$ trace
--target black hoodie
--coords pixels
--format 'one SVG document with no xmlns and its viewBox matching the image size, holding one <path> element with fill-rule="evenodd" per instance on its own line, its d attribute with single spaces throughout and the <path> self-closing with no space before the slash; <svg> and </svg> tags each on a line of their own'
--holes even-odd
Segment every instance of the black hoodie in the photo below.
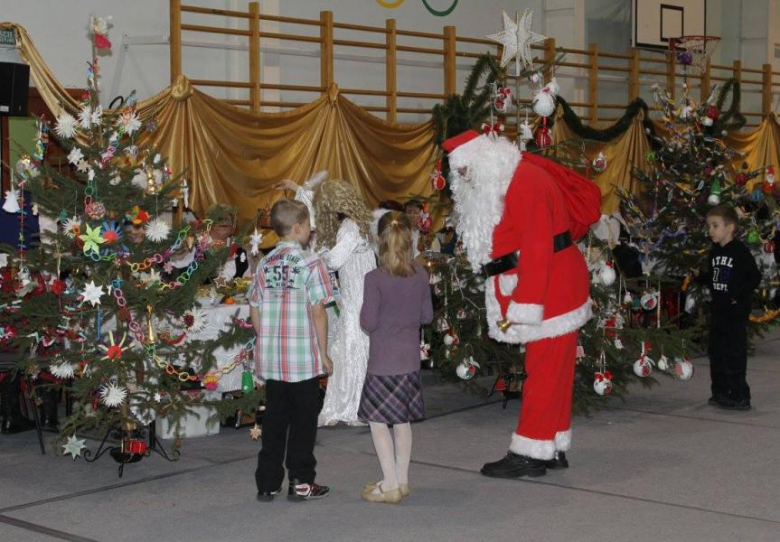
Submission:
<svg viewBox="0 0 780 542">
<path fill-rule="evenodd" d="M 747 246 L 738 240 L 733 240 L 724 246 L 715 244 L 709 253 L 707 269 L 698 280 L 709 288 L 712 294 L 712 312 L 714 320 L 739 318 L 747 319 L 750 313 L 752 293 L 758 286 L 762 277 L 755 260 Z"/>
</svg>

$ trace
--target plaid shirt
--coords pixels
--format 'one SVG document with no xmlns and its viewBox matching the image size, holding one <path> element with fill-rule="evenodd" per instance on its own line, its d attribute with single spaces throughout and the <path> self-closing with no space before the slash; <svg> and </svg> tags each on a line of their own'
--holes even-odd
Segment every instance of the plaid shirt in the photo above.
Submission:
<svg viewBox="0 0 780 542">
<path fill-rule="evenodd" d="M 302 250 L 300 244 L 292 242 L 280 242 L 277 247 L 259 262 L 249 293 L 249 305 L 260 310 L 261 325 L 255 349 L 255 371 L 261 378 L 292 382 L 297 382 L 313 378 L 324 373 L 320 361 L 317 337 L 311 315 L 311 307 L 321 302 L 328 302 L 333 295 L 327 270 L 318 255 Z"/>
</svg>

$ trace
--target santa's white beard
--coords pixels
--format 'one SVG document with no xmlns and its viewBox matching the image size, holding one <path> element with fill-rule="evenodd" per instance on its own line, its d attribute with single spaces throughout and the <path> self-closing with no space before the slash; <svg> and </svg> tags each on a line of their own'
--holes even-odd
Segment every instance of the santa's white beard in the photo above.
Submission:
<svg viewBox="0 0 780 542">
<path fill-rule="evenodd" d="M 475 271 L 491 260 L 493 233 L 503 214 L 504 198 L 521 156 L 519 149 L 505 138 L 493 138 L 483 135 L 454 150 L 449 156 L 450 172 L 449 180 L 455 203 L 455 217 L 457 221 L 457 233 L 466 250 L 469 262 Z M 459 175 L 459 169 L 467 168 L 465 176 Z"/>
</svg>

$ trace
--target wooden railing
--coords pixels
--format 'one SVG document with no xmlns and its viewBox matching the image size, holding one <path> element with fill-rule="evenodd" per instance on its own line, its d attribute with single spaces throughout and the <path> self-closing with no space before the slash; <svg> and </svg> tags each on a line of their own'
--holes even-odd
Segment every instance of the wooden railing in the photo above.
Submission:
<svg viewBox="0 0 780 542">
<path fill-rule="evenodd" d="M 433 106 L 458 90 L 458 59 L 476 59 L 488 51 L 500 54 L 499 45 L 489 40 L 458 35 L 454 26 L 445 26 L 441 33 L 398 30 L 395 19 L 388 19 L 384 27 L 378 27 L 334 22 L 332 11 L 322 11 L 318 20 L 286 17 L 261 13 L 258 2 L 249 2 L 247 12 L 183 5 L 180 0 L 170 0 L 170 73 L 172 81 L 183 72 L 182 62 L 183 32 L 245 37 L 249 54 L 248 81 L 223 81 L 212 79 L 190 79 L 192 84 L 202 87 L 244 89 L 248 90 L 246 99 L 228 99 L 227 102 L 258 112 L 264 107 L 297 107 L 306 102 L 278 99 L 264 100 L 264 91 L 280 91 L 311 94 L 311 100 L 335 84 L 335 63 L 341 58 L 336 51 L 341 48 L 382 51 L 385 71 L 385 85 L 383 89 L 339 88 L 344 95 L 384 98 L 384 105 L 368 104 L 365 109 L 386 115 L 387 120 L 397 121 L 399 114 L 427 114 Z M 542 46 L 534 46 L 536 63 L 541 64 L 550 60 L 559 52 L 566 53 L 565 58 L 555 66 L 558 78 L 573 78 L 587 83 L 573 96 L 565 96 L 592 126 L 617 118 L 630 101 L 642 95 L 643 88 L 658 83 L 674 95 L 684 77 L 703 99 L 708 95 L 713 84 L 735 77 L 741 82 L 743 97 L 760 94 L 760 108 L 751 108 L 750 100 L 743 99 L 743 112 L 753 126 L 772 111 L 776 93 L 780 93 L 780 72 L 772 71 L 770 63 L 759 68 L 743 67 L 739 60 L 729 65 L 716 65 L 708 63 L 702 75 L 687 75 L 671 53 L 653 57 L 649 52 L 633 48 L 626 54 L 601 52 L 594 43 L 586 50 L 557 47 L 554 39 L 547 39 Z M 262 82 L 261 55 L 264 39 L 297 44 L 318 44 L 320 72 L 319 85 L 299 85 Z M 398 88 L 398 66 L 405 63 L 439 69 L 441 74 L 441 93 Z M 226 28 L 188 22 L 208 16 L 228 17 L 246 21 L 246 29 Z M 607 103 L 599 98 L 608 85 L 626 85 L 627 90 L 621 103 Z M 263 23 L 300 28 L 296 33 L 274 32 L 265 29 Z M 359 41 L 342 36 L 355 33 L 367 34 L 380 39 L 373 41 Z M 410 107 L 404 103 L 409 99 L 430 102 L 429 108 Z M 307 28 L 316 34 L 304 34 Z"/>
</svg>

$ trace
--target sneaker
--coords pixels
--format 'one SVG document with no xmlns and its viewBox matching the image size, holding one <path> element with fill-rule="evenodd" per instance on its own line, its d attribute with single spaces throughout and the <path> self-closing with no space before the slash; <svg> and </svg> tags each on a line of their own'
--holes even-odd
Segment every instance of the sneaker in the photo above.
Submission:
<svg viewBox="0 0 780 542">
<path fill-rule="evenodd" d="M 751 403 L 749 399 L 744 399 L 742 400 L 737 400 L 732 402 L 730 409 L 740 411 L 748 411 L 752 409 Z"/>
<path fill-rule="evenodd" d="M 282 489 L 281 486 L 278 490 L 274 491 L 262 491 L 258 492 L 256 497 L 258 501 L 263 502 L 269 502 L 273 501 L 274 497 L 281 494 Z"/>
<path fill-rule="evenodd" d="M 553 459 L 545 461 L 545 468 L 552 470 L 557 470 L 569 468 L 569 464 L 564 451 L 556 451 L 554 455 Z"/>
<path fill-rule="evenodd" d="M 288 500 L 293 501 L 302 501 L 318 499 L 326 497 L 330 491 L 329 487 L 320 485 L 315 483 L 301 483 L 296 480 L 290 482 L 288 493 Z"/>
<path fill-rule="evenodd" d="M 515 478 L 523 476 L 536 477 L 540 477 L 546 475 L 546 461 L 537 459 L 509 452 L 506 456 L 500 460 L 495 462 L 485 464 L 480 471 L 485 476 L 500 478 Z"/>
</svg>

